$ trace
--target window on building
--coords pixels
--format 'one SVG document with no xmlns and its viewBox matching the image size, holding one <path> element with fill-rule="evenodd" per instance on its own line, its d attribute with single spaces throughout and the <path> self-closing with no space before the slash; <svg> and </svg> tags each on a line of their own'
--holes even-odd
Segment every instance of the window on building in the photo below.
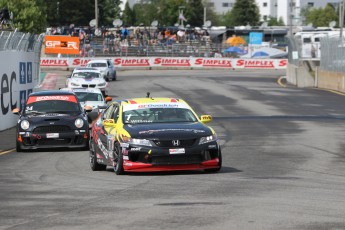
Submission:
<svg viewBox="0 0 345 230">
<path fill-rule="evenodd" d="M 263 5 L 263 7 L 267 7 L 267 2 L 264 2 Z"/>
<path fill-rule="evenodd" d="M 222 7 L 226 7 L 226 8 L 230 7 L 230 4 L 226 2 L 223 2 L 222 5 Z"/>
<path fill-rule="evenodd" d="M 314 3 L 312 2 L 308 2 L 307 5 L 309 7 L 314 7 Z"/>
<path fill-rule="evenodd" d="M 263 15 L 263 20 L 266 21 L 267 21 L 267 17 L 268 19 L 267 15 Z"/>
</svg>

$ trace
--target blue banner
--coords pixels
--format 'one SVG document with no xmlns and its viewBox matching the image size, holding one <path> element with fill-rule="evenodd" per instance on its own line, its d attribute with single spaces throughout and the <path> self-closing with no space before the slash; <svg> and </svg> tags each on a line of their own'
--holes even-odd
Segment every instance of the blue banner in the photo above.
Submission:
<svg viewBox="0 0 345 230">
<path fill-rule="evenodd" d="M 259 32 L 250 32 L 249 35 L 249 44 L 257 45 L 261 45 L 262 43 L 263 37 L 263 33 Z"/>
</svg>

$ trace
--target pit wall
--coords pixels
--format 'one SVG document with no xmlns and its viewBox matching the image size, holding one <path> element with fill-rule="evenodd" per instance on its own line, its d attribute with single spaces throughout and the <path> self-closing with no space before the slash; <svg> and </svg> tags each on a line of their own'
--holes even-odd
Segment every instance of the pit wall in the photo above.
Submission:
<svg viewBox="0 0 345 230">
<path fill-rule="evenodd" d="M 287 65 L 287 74 L 286 79 L 288 83 L 302 88 L 305 87 L 313 87 L 323 89 L 332 90 L 340 92 L 345 93 L 345 73 L 333 72 L 321 70 L 318 66 L 319 63 L 315 63 L 308 61 L 302 61 L 299 66 L 294 65 L 289 63 Z"/>
<path fill-rule="evenodd" d="M 317 84 L 318 88 L 328 89 L 338 91 L 344 93 L 345 93 L 345 73 L 329 72 L 320 70 L 318 71 Z"/>
<path fill-rule="evenodd" d="M 28 95 L 32 92 L 34 88 L 38 83 L 39 70 L 39 66 L 37 60 L 35 59 L 37 55 L 33 52 L 29 52 L 14 50 L 7 50 L 3 51 L 0 51 L 0 60 L 2 60 L 0 63 L 1 79 L 0 88 L 1 92 L 0 105 L 0 131 L 13 127 L 16 123 L 19 117 L 11 112 L 14 108 L 18 108 L 22 109 L 26 101 Z"/>
</svg>

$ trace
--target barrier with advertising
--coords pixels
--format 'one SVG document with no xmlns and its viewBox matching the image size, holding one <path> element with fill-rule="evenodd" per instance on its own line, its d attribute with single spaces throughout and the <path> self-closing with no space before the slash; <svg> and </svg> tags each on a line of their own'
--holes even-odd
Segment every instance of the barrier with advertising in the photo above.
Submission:
<svg viewBox="0 0 345 230">
<path fill-rule="evenodd" d="M 5 130 L 5 129 L 13 127 L 16 123 L 19 117 L 11 113 L 14 108 L 18 108 L 22 109 L 26 101 L 28 95 L 31 93 L 38 82 L 38 66 L 35 62 L 36 53 L 32 52 L 16 51 L 17 52 L 9 51 L 0 51 L 0 57 L 6 58 L 6 62 L 0 62 L 1 76 L 1 96 L 0 105 L 1 109 L 0 118 L 0 130 Z"/>
<path fill-rule="evenodd" d="M 54 35 L 50 36 L 46 35 L 44 41 L 44 45 L 45 47 L 44 52 L 47 54 L 79 54 L 80 50 L 80 42 L 78 37 L 64 36 Z"/>
<path fill-rule="evenodd" d="M 184 58 L 180 57 L 113 57 L 115 58 L 110 58 L 116 67 L 123 69 L 140 68 L 210 68 L 217 68 L 240 69 L 286 69 L 287 65 L 287 59 L 241 59 L 219 58 L 200 58 L 188 57 Z M 93 60 L 98 58 L 41 58 L 40 65 L 42 67 L 60 67 L 73 68 L 85 66 L 89 60 Z"/>
</svg>

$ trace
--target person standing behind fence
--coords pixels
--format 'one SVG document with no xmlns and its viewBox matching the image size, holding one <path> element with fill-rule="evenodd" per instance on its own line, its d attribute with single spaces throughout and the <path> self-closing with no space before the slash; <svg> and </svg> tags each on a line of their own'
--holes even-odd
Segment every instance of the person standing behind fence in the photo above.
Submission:
<svg viewBox="0 0 345 230">
<path fill-rule="evenodd" d="M 126 40 L 129 35 L 129 32 L 126 26 L 124 26 L 121 31 L 121 38 L 122 40 Z"/>
</svg>

